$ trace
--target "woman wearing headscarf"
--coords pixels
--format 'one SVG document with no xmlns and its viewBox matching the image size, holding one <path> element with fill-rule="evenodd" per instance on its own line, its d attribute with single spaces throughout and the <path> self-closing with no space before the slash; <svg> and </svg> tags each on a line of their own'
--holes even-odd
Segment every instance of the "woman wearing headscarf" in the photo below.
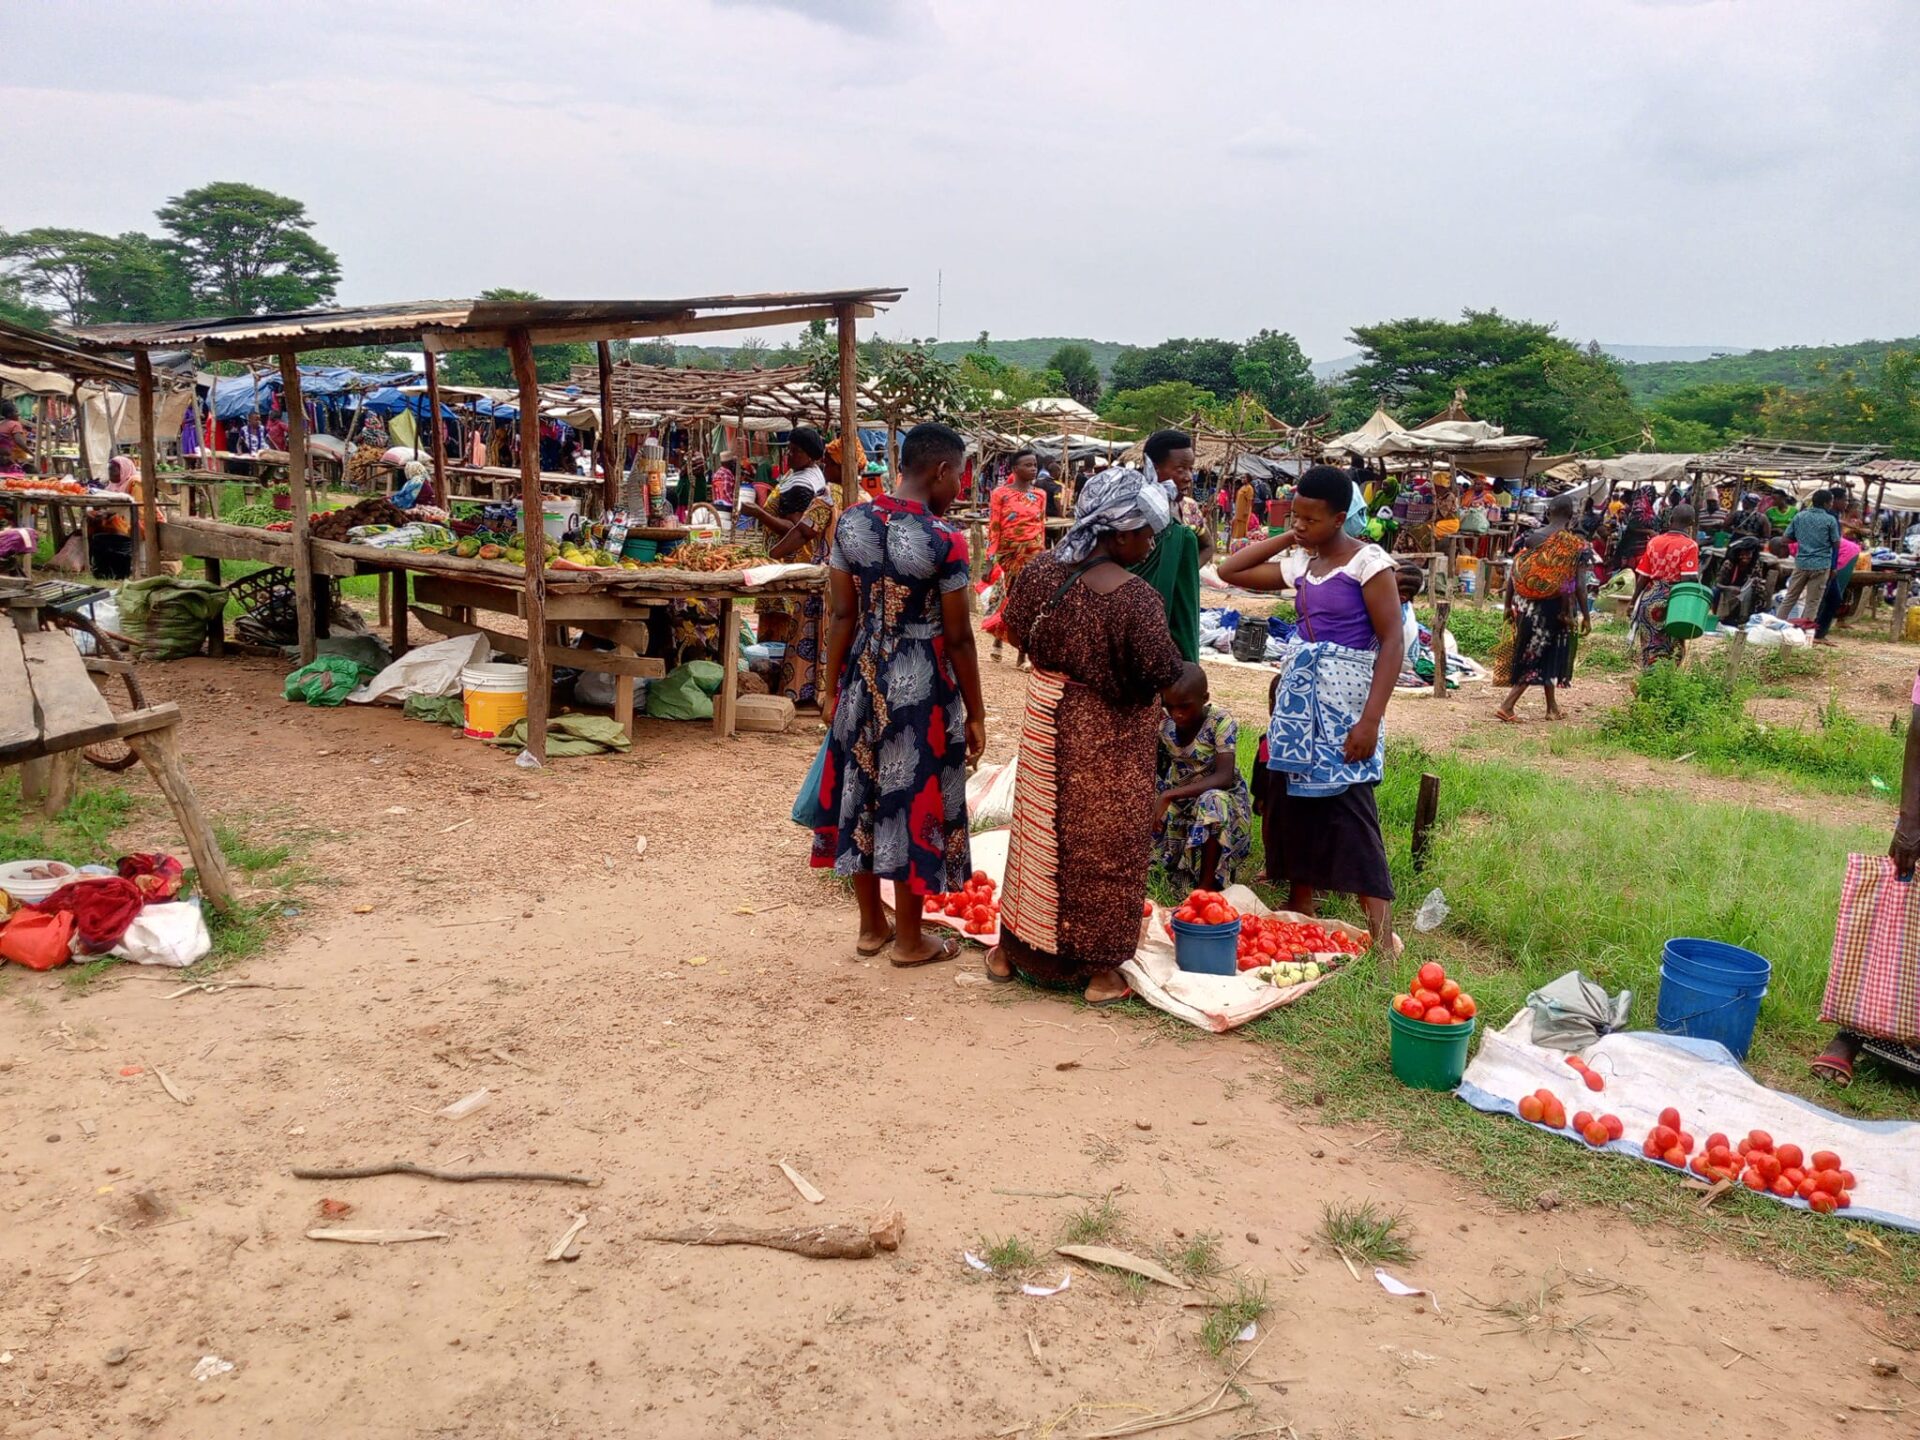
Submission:
<svg viewBox="0 0 1920 1440">
<path fill-rule="evenodd" d="M 1265 800 L 1275 823 L 1266 832 L 1280 843 L 1267 854 L 1268 875 L 1290 882 L 1290 909 L 1313 915 L 1319 890 L 1354 894 L 1362 901 L 1376 949 L 1392 945 L 1391 904 L 1394 894 L 1374 793 L 1383 772 L 1382 720 L 1405 655 L 1401 605 L 1392 559 L 1377 545 L 1356 540 L 1344 528 L 1354 489 L 1347 474 L 1330 466 L 1313 466 L 1300 478 L 1292 514 L 1293 536 L 1258 541 L 1221 562 L 1221 580 L 1259 592 L 1293 589 L 1299 621 L 1274 698 L 1268 734 L 1268 766 L 1285 785 L 1270 785 Z"/>
<path fill-rule="evenodd" d="M 1699 569 L 1699 546 L 1693 536 L 1695 515 L 1692 507 L 1681 503 L 1663 516 L 1664 532 L 1644 544 L 1635 564 L 1635 595 L 1630 624 L 1630 636 L 1642 671 L 1667 658 L 1679 663 L 1684 657 L 1684 641 L 1667 633 L 1665 627 L 1668 602 L 1674 585 L 1683 579 L 1697 576 Z"/>
<path fill-rule="evenodd" d="M 986 957 L 989 978 L 1004 983 L 1018 976 L 1052 987 L 1082 987 L 1090 1004 L 1114 1004 L 1130 993 L 1118 967 L 1137 950 L 1158 801 L 1156 767 L 1163 695 L 1198 693 L 1199 667 L 1184 660 L 1169 633 L 1165 605 L 1154 587 L 1129 572 L 1144 560 L 1170 522 L 1171 503 L 1161 485 L 1132 469 L 1109 469 L 1080 490 L 1073 525 L 1053 550 L 1030 561 L 1014 583 L 1003 612 L 1006 634 L 1032 663 L 1016 777 L 1012 834 L 1003 895 L 1001 944 Z"/>
</svg>

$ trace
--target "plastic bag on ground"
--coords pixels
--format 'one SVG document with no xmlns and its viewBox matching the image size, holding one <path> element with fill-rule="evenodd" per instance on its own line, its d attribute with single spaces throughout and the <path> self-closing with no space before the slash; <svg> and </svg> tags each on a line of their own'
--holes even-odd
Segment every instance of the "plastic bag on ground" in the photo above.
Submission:
<svg viewBox="0 0 1920 1440">
<path fill-rule="evenodd" d="M 411 696 L 445 697 L 460 693 L 460 672 L 466 666 L 486 662 L 489 647 L 485 635 L 451 637 L 413 649 L 393 661 L 346 699 L 357 704 L 374 703 L 403 704 Z"/>
<path fill-rule="evenodd" d="M 620 682 L 631 686 L 636 708 L 645 710 L 649 682 L 642 678 L 615 675 L 607 672 L 585 671 L 580 674 L 574 689 L 574 702 L 579 705 L 612 708 L 615 703 Z"/>
<path fill-rule="evenodd" d="M 609 717 L 570 713 L 554 717 L 549 721 L 546 749 L 549 759 L 628 751 L 632 747 L 623 727 Z M 486 743 L 507 748 L 526 747 L 530 722 L 523 717 L 509 725 L 507 729 Z"/>
<path fill-rule="evenodd" d="M 691 720 L 710 719 L 714 713 L 711 693 L 703 687 L 693 672 L 696 665 L 707 665 L 718 677 L 719 667 L 708 662 L 694 662 L 676 668 L 663 678 L 650 684 L 648 689 L 646 713 L 653 718 L 675 720 Z"/>
<path fill-rule="evenodd" d="M 284 698 L 290 701 L 303 701 L 309 705 L 340 706 L 360 684 L 363 677 L 363 668 L 351 660 L 338 656 L 321 656 L 309 665 L 299 668 L 287 676 L 283 688 Z"/>
<path fill-rule="evenodd" d="M 138 643 L 140 658 L 175 659 L 199 653 L 204 646 L 210 621 L 224 610 L 228 596 L 225 588 L 194 578 L 165 574 L 128 582 L 117 594 L 126 635 Z"/>
<path fill-rule="evenodd" d="M 1002 765 L 983 765 L 967 781 L 966 796 L 970 825 L 976 828 L 1010 825 L 1012 820 L 1017 758 Z"/>
<path fill-rule="evenodd" d="M 1575 970 L 1559 977 L 1529 994 L 1525 1003 L 1533 1012 L 1531 1039 L 1534 1045 L 1572 1053 L 1583 1050 L 1602 1036 L 1625 1028 L 1631 1003 L 1631 991 L 1624 990 L 1611 998 L 1603 987 Z"/>
<path fill-rule="evenodd" d="M 147 904 L 129 926 L 119 941 L 108 953 L 136 963 L 184 969 L 211 951 L 211 939 L 200 906 L 189 902 Z"/>
<path fill-rule="evenodd" d="M 1435 887 L 1424 899 L 1416 912 L 1414 923 L 1416 931 L 1423 933 L 1431 932 L 1443 924 L 1451 912 L 1441 888 Z"/>
</svg>

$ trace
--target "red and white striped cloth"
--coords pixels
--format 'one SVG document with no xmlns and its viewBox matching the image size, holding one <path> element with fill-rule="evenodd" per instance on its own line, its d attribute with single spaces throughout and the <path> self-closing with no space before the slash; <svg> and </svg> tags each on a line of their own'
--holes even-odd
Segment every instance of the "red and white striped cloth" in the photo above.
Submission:
<svg viewBox="0 0 1920 1440">
<path fill-rule="evenodd" d="M 1864 1035 L 1910 1044 L 1920 1041 L 1920 881 L 1899 881 L 1889 857 L 1852 854 L 1849 858 L 1838 909 L 1829 975 L 1820 1018 Z"/>
</svg>

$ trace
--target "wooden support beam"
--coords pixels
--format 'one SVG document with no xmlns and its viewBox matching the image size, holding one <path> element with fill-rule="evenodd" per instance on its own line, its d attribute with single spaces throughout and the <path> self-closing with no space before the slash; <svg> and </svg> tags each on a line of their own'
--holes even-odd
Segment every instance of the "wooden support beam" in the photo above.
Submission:
<svg viewBox="0 0 1920 1440">
<path fill-rule="evenodd" d="M 858 429 L 858 361 L 855 306 L 847 305 L 836 308 L 838 350 L 842 508 L 852 508 L 860 500 L 857 433 Z M 732 733 L 730 728 L 722 733 Z"/>
<path fill-rule="evenodd" d="M 95 478 L 91 468 L 90 449 L 86 433 L 84 395 L 80 380 L 76 377 L 73 381 L 74 388 L 72 397 L 80 474 L 79 478 L 84 482 Z M 111 478 L 104 474 L 101 478 Z"/>
<path fill-rule="evenodd" d="M 428 430 L 432 455 L 432 470 L 435 504 L 451 511 L 451 497 L 446 475 L 446 447 L 437 375 L 437 356 L 430 351 L 425 353 L 425 372 L 430 412 Z"/>
<path fill-rule="evenodd" d="M 1450 607 L 1450 601 L 1441 597 L 1435 601 L 1435 620 L 1432 629 L 1432 645 L 1434 661 L 1433 685 L 1435 698 L 1445 700 L 1448 696 L 1446 680 L 1445 648 Z"/>
<path fill-rule="evenodd" d="M 519 391 L 519 411 L 522 524 L 525 535 L 525 601 L 527 625 L 528 703 L 528 752 L 544 763 L 553 676 L 546 649 L 544 528 L 539 467 L 539 398 L 536 365 L 528 332 L 525 328 L 512 331 L 506 338 Z"/>
<path fill-rule="evenodd" d="M 138 549 L 140 559 L 139 574 L 150 577 L 160 572 L 160 523 L 157 502 L 158 473 L 154 402 L 154 380 L 149 356 L 143 349 L 135 354 L 135 366 L 138 384 L 138 410 L 141 471 L 140 539 Z"/>
<path fill-rule="evenodd" d="M 549 653 L 568 667 L 636 678 L 657 679 L 666 675 L 666 662 L 662 659 L 609 650 L 556 646 Z M 444 636 L 484 635 L 494 650 L 525 660 L 529 647 L 529 637 L 460 620 L 444 612 L 416 604 L 411 607 L 411 616 L 429 629 Z"/>
<path fill-rule="evenodd" d="M 618 439 L 613 419 L 612 372 L 611 346 L 607 340 L 599 340 L 597 344 L 600 408 L 598 446 L 602 454 L 603 472 L 602 504 L 605 512 L 617 508 L 619 491 L 619 468 L 616 462 L 616 446 Z"/>
<path fill-rule="evenodd" d="M 864 319 L 876 313 L 871 305 L 855 304 L 847 306 L 817 305 L 753 311 L 733 311 L 703 315 L 687 310 L 659 320 L 642 322 L 598 322 L 543 328 L 536 333 L 540 345 L 596 342 L 610 334 L 626 338 L 643 338 L 771 327 L 836 319 L 843 308 Z M 487 329 L 447 333 L 429 333 L 418 338 L 425 349 L 443 353 L 458 350 L 511 348 L 511 334 L 529 332 Z M 315 341 L 311 349 L 339 343 Z"/>
<path fill-rule="evenodd" d="M 283 381 L 283 403 L 288 429 L 288 477 L 291 514 L 298 639 L 302 665 L 312 663 L 317 653 L 315 576 L 310 534 L 310 504 L 307 489 L 307 445 L 306 422 L 297 355 L 290 350 L 280 355 L 279 364 Z"/>
</svg>

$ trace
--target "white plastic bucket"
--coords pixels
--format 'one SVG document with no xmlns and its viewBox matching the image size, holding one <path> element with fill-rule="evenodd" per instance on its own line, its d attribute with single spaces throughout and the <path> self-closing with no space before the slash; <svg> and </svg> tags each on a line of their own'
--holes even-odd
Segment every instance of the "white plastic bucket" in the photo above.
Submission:
<svg viewBox="0 0 1920 1440">
<path fill-rule="evenodd" d="M 47 898 L 63 885 L 85 877 L 75 868 L 59 861 L 28 859 L 0 865 L 0 887 L 18 904 L 35 904 Z M 30 878 L 29 871 L 41 867 L 56 867 L 61 872 L 53 879 Z"/>
<path fill-rule="evenodd" d="M 528 667 L 516 664 L 485 663 L 462 667 L 461 678 L 465 722 L 464 733 L 469 738 L 493 739 L 527 714 Z"/>
<path fill-rule="evenodd" d="M 544 533 L 549 540 L 558 543 L 562 538 L 579 511 L 579 503 L 576 498 L 542 500 L 542 520 Z M 523 512 L 520 527 L 523 532 L 526 528 Z"/>
</svg>

